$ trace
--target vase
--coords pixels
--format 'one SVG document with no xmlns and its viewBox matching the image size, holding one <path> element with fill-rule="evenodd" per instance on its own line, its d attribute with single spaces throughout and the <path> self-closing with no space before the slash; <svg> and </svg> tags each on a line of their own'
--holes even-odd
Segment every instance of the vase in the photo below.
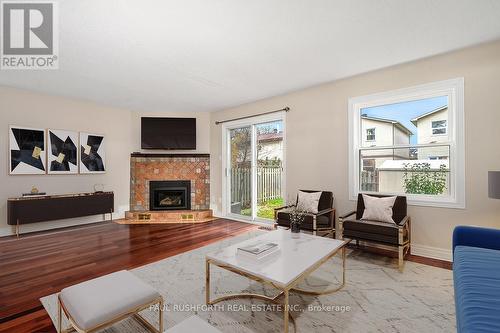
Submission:
<svg viewBox="0 0 500 333">
<path fill-rule="evenodd" d="M 291 223 L 290 226 L 291 228 L 291 232 L 294 233 L 299 233 L 300 231 L 300 223 Z"/>
</svg>

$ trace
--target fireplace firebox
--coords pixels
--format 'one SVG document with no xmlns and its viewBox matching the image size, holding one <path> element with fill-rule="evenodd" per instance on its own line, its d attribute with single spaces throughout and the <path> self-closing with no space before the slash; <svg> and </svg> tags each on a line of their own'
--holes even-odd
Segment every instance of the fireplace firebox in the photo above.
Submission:
<svg viewBox="0 0 500 333">
<path fill-rule="evenodd" d="M 150 187 L 150 210 L 156 211 L 161 210 L 191 210 L 191 181 L 150 181 L 149 185 Z"/>
</svg>

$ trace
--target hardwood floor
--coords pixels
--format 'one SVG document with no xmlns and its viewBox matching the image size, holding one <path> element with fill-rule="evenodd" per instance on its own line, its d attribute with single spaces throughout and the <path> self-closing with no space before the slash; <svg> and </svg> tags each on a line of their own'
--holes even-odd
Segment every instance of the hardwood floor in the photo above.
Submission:
<svg viewBox="0 0 500 333">
<path fill-rule="evenodd" d="M 59 291 L 67 286 L 119 270 L 133 268 L 153 262 L 249 231 L 257 229 L 254 225 L 222 219 L 203 224 L 163 225 L 122 225 L 112 222 L 67 228 L 54 231 L 26 235 L 19 239 L 12 237 L 0 238 L 0 333 L 9 332 L 21 333 L 28 332 L 56 332 L 49 317 L 40 302 L 39 298 Z M 406 259 L 430 265 L 450 269 L 451 263 L 410 255 Z M 363 248 L 382 255 L 395 256 L 392 252 L 371 248 Z"/>
<path fill-rule="evenodd" d="M 219 219 L 208 223 L 199 224 L 165 225 L 122 225 L 110 222 L 26 235 L 19 239 L 8 237 L 0 239 L 0 332 L 56 332 L 49 317 L 40 302 L 39 298 L 59 291 L 68 286 L 122 269 L 130 269 L 219 241 L 258 228 L 253 225 L 223 219 Z"/>
</svg>

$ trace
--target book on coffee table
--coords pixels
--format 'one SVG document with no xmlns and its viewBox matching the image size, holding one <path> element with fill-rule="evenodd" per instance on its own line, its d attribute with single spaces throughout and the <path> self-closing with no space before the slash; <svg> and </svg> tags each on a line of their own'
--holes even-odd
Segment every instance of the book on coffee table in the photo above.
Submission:
<svg viewBox="0 0 500 333">
<path fill-rule="evenodd" d="M 248 245 L 242 246 L 237 248 L 237 254 L 248 258 L 261 259 L 267 256 L 272 253 L 276 252 L 279 248 L 277 243 L 268 242 L 264 241 L 259 241 L 261 242 L 256 242 Z"/>
</svg>

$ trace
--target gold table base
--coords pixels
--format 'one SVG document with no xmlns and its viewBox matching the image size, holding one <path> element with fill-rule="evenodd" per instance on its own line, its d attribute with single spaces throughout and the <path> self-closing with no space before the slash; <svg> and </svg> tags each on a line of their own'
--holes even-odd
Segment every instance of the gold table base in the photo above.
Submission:
<svg viewBox="0 0 500 333">
<path fill-rule="evenodd" d="M 289 333 L 289 320 L 293 322 L 296 332 L 295 320 L 290 312 L 289 293 L 294 292 L 302 294 L 316 296 L 329 294 L 337 292 L 345 286 L 345 276 L 346 246 L 348 242 L 345 242 L 343 246 L 305 271 L 298 277 L 286 286 L 279 286 L 270 281 L 242 271 L 236 268 L 228 266 L 213 259 L 206 259 L 206 305 L 212 305 L 224 301 L 241 298 L 252 298 L 270 302 L 279 305 L 283 307 L 284 324 L 284 328 L 283 332 Z M 271 285 L 280 291 L 276 296 L 272 297 L 259 294 L 245 293 L 241 293 L 223 296 L 210 301 L 210 266 L 211 264 L 258 282 Z M 322 291 L 311 291 L 294 287 L 306 278 L 328 260 L 334 257 L 341 250 L 342 258 L 342 281 L 340 285 L 334 288 Z M 278 300 L 283 296 L 283 302 Z"/>
</svg>

